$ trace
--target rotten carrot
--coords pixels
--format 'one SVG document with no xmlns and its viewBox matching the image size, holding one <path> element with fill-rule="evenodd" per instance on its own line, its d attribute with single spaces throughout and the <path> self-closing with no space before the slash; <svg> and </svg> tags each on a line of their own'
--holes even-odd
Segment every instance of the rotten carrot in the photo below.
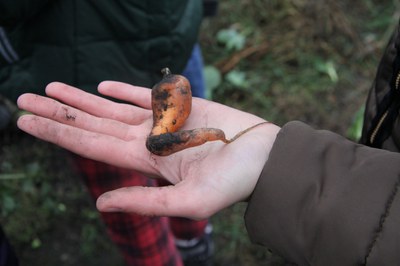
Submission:
<svg viewBox="0 0 400 266">
<path fill-rule="evenodd" d="M 220 129 L 212 128 L 201 128 L 189 130 L 182 130 L 178 131 L 184 124 L 189 115 L 191 110 L 192 98 L 189 81 L 184 77 L 180 75 L 173 75 L 167 67 L 161 71 L 164 74 L 163 79 L 152 88 L 152 100 L 153 122 L 153 127 L 146 141 L 146 147 L 153 154 L 161 156 L 167 156 L 185 149 L 198 146 L 210 141 L 220 140 L 227 144 L 232 142 L 245 133 L 258 126 L 267 122 L 263 122 L 255 125 L 240 132 L 231 139 L 227 139 L 224 132 Z"/>
<path fill-rule="evenodd" d="M 192 95 L 189 81 L 184 77 L 180 75 L 173 75 L 168 68 L 162 69 L 163 79 L 152 88 L 152 100 L 153 122 L 153 127 L 150 135 L 158 135 L 170 132 L 174 132 L 181 128 L 191 112 L 192 100 Z"/>
</svg>

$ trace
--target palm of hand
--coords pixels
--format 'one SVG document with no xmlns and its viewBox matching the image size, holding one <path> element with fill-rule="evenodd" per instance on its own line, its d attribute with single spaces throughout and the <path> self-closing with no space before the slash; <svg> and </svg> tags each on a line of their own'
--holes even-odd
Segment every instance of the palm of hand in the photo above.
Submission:
<svg viewBox="0 0 400 266">
<path fill-rule="evenodd" d="M 152 156 L 147 150 L 144 143 L 152 125 L 152 113 L 150 109 L 150 90 L 115 82 L 104 82 L 98 86 L 102 94 L 126 101 L 136 105 L 117 103 L 84 92 L 61 83 L 53 83 L 47 87 L 46 92 L 49 96 L 64 103 L 57 102 L 49 98 L 29 94 L 21 96 L 18 102 L 20 107 L 35 114 L 21 117 L 18 124 L 21 129 L 35 136 L 58 145 L 89 158 L 140 171 L 152 176 L 164 177 L 175 185 L 161 188 L 144 188 L 140 187 L 124 188 L 104 194 L 98 200 L 98 208 L 103 211 L 131 211 L 148 215 L 163 215 L 182 216 L 201 219 L 209 216 L 224 207 L 249 196 L 255 185 L 273 142 L 265 134 L 274 138 L 278 128 L 272 124 L 247 133 L 228 145 L 218 142 L 214 142 L 182 151 L 167 157 Z M 248 127 L 262 121 L 259 117 L 215 103 L 200 99 L 194 99 L 191 114 L 184 127 L 186 129 L 205 127 L 214 127 L 223 129 L 228 137 Z"/>
</svg>

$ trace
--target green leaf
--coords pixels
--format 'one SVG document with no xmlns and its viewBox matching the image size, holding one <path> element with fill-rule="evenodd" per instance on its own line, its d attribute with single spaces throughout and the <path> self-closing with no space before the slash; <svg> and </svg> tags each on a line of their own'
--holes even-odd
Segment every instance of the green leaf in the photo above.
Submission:
<svg viewBox="0 0 400 266">
<path fill-rule="evenodd" d="M 31 243 L 31 247 L 34 249 L 40 248 L 42 244 L 41 240 L 40 239 L 36 237 L 36 238 L 33 239 Z"/>
<path fill-rule="evenodd" d="M 66 205 L 63 203 L 58 203 L 57 208 L 60 212 L 65 212 L 67 209 Z"/>
<path fill-rule="evenodd" d="M 242 88 L 248 88 L 249 84 L 249 82 L 247 81 L 245 72 L 234 70 L 232 71 L 230 71 L 226 76 L 226 80 L 233 85 Z"/>
<path fill-rule="evenodd" d="M 6 194 L 2 196 L 2 206 L 3 212 L 8 213 L 14 211 L 16 207 L 16 203 L 13 197 L 10 196 Z"/>
<path fill-rule="evenodd" d="M 225 47 L 229 50 L 239 50 L 243 49 L 244 45 L 245 45 L 246 37 L 235 29 L 221 29 L 217 34 L 217 41 L 225 45 Z"/>
<path fill-rule="evenodd" d="M 353 118 L 353 121 L 351 125 L 347 131 L 347 136 L 351 139 L 355 141 L 357 141 L 361 138 L 362 132 L 362 128 L 363 126 L 365 107 L 363 106 L 359 108 L 359 109 L 356 113 Z"/>
<path fill-rule="evenodd" d="M 319 72 L 326 74 L 329 76 L 332 82 L 336 83 L 339 79 L 336 69 L 335 64 L 331 61 L 324 62 L 320 61 L 317 61 L 316 63 L 316 67 Z"/>
<path fill-rule="evenodd" d="M 204 69 L 204 75 L 206 87 L 206 98 L 208 99 L 212 99 L 213 92 L 221 83 L 222 79 L 220 71 L 215 67 L 213 66 L 206 66 Z"/>
</svg>

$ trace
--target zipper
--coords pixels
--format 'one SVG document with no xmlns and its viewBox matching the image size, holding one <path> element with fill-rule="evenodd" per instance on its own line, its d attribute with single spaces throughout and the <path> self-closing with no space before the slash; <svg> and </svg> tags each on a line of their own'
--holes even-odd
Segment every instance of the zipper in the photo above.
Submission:
<svg viewBox="0 0 400 266">
<path fill-rule="evenodd" d="M 373 144 L 375 140 L 376 136 L 378 133 L 381 127 L 387 116 L 389 111 L 387 109 L 386 112 L 382 115 L 377 124 L 372 132 L 370 136 L 370 143 Z M 395 90 L 399 90 L 400 84 L 400 70 L 397 74 L 395 81 Z"/>
<path fill-rule="evenodd" d="M 395 89 L 398 90 L 399 89 L 400 81 L 400 72 L 398 72 L 395 82 Z"/>
<path fill-rule="evenodd" d="M 382 125 L 388 114 L 388 109 L 382 116 L 379 120 L 378 123 L 372 132 L 370 138 L 370 143 L 373 144 L 375 140 L 377 134 L 379 130 Z"/>
</svg>

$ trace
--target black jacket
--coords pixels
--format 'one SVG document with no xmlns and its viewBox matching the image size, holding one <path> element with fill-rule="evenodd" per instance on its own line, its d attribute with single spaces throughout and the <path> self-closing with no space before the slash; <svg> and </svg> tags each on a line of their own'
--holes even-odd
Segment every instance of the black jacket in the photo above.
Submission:
<svg viewBox="0 0 400 266">
<path fill-rule="evenodd" d="M 105 80 L 115 80 L 143 86 L 152 87 L 161 77 L 160 69 L 168 67 L 175 73 L 180 73 L 184 68 L 192 51 L 193 46 L 197 39 L 199 27 L 203 16 L 201 0 L 186 1 L 174 0 L 114 0 L 39 0 L 35 1 L 23 0 L 0 0 L 0 94 L 14 100 L 23 93 L 32 92 L 43 94 L 45 86 L 51 81 L 61 81 L 97 94 L 96 86 L 99 82 Z"/>
<path fill-rule="evenodd" d="M 400 152 L 400 123 L 399 118 L 400 96 L 400 37 L 399 33 L 400 27 L 398 27 L 393 34 L 387 46 L 378 68 L 376 77 L 367 101 L 363 130 L 362 134 L 361 143 L 374 147 Z"/>
</svg>

